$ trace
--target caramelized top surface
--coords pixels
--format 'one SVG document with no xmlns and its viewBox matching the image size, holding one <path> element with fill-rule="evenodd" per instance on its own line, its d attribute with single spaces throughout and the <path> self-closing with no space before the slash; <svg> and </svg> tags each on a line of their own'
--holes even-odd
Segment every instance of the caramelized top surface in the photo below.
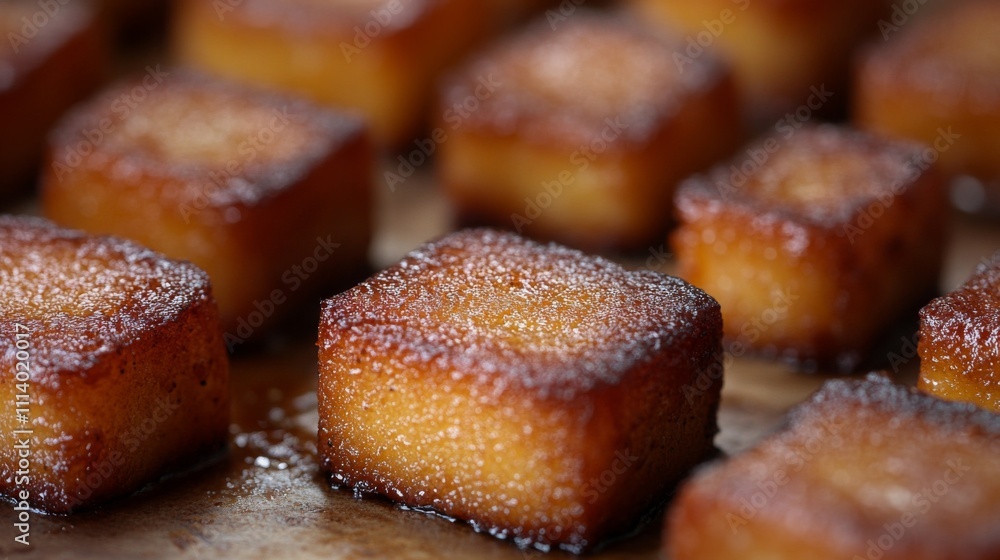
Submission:
<svg viewBox="0 0 1000 560">
<path fill-rule="evenodd" d="M 967 2 L 956 2 L 945 5 L 932 16 L 915 23 L 912 28 L 903 27 L 884 44 L 873 46 L 867 54 L 863 68 L 864 79 L 894 88 L 916 88 L 922 95 L 931 95 L 930 104 L 958 105 L 974 111 L 979 108 L 995 111 L 1000 102 L 1000 48 L 995 37 L 1000 24 L 1000 4 L 991 1 L 971 0 Z"/>
<path fill-rule="evenodd" d="M 579 10 L 567 19 L 553 25 L 543 18 L 519 34 L 493 47 L 447 79 L 443 89 L 442 110 L 446 110 L 478 96 L 481 105 L 467 116 L 470 121 L 491 126 L 503 133 L 541 134 L 565 131 L 586 133 L 589 138 L 608 125 L 607 119 L 621 123 L 626 137 L 640 139 L 650 134 L 662 119 L 671 117 L 688 97 L 705 91 L 726 74 L 719 60 L 708 54 L 696 58 L 689 64 L 677 64 L 674 56 L 685 51 L 681 38 L 664 38 L 624 20 Z M 485 92 L 482 84 L 491 84 L 495 91 Z"/>
<path fill-rule="evenodd" d="M 58 380 L 46 374 L 63 372 L 84 373 L 104 354 L 113 352 L 142 338 L 157 336 L 156 327 L 174 320 L 187 308 L 212 297 L 207 275 L 190 263 L 171 260 L 128 241 L 109 237 L 91 237 L 79 232 L 59 228 L 44 220 L 24 217 L 0 216 L 0 301 L 4 302 L 0 322 L 3 326 L 3 363 L 13 363 L 15 349 L 14 324 L 24 325 L 30 331 L 32 371 L 40 379 Z"/>
<path fill-rule="evenodd" d="M 923 553 L 920 558 L 945 557 L 959 544 L 967 551 L 992 549 L 1000 545 L 1000 510 L 995 506 L 1000 497 L 1000 417 L 967 404 L 946 402 L 891 383 L 887 379 L 871 374 L 866 380 L 830 380 L 810 400 L 790 413 L 788 427 L 745 453 L 706 470 L 696 479 L 698 491 L 717 495 L 730 504 L 740 504 L 742 499 L 761 503 L 754 495 L 776 481 L 776 490 L 768 490 L 768 500 L 749 523 L 750 528 L 774 523 L 770 528 L 802 535 L 822 535 L 825 543 L 843 553 L 864 556 L 868 540 L 884 534 L 886 523 L 897 523 L 909 513 L 917 522 L 896 546 Z"/>
<path fill-rule="evenodd" d="M 418 367 L 434 366 L 460 376 L 474 376 L 477 382 L 501 391 L 511 384 L 566 397 L 600 383 L 617 384 L 630 367 L 665 347 L 671 348 L 678 363 L 692 358 L 684 353 L 704 350 L 722 326 L 718 304 L 703 292 L 678 279 L 647 271 L 630 272 L 608 261 L 555 245 L 539 245 L 512 234 L 485 230 L 469 230 L 447 236 L 413 252 L 396 265 L 324 303 L 321 345 L 327 348 L 345 344 L 379 355 L 395 356 Z"/>
<path fill-rule="evenodd" d="M 992 380 L 1000 368 L 1000 251 L 980 264 L 972 277 L 958 289 L 931 302 L 921 310 L 921 344 L 944 350 L 943 354 L 961 360 L 961 364 L 966 366 L 966 375 L 983 377 L 982 382 L 985 388 L 996 382 Z M 943 352 L 933 351 L 935 355 Z"/>
<path fill-rule="evenodd" d="M 83 2 L 54 3 L 57 9 L 51 16 L 35 0 L 7 0 L 0 3 L 0 93 L 14 85 L 21 74 L 30 71 L 40 65 L 57 49 L 63 45 L 75 35 L 92 24 L 95 16 L 92 10 Z M 25 17 L 30 22 L 34 19 L 45 24 L 40 27 L 33 23 L 25 24 Z"/>
<path fill-rule="evenodd" d="M 257 90 L 183 71 L 157 69 L 163 74 L 154 80 L 151 73 L 111 86 L 105 93 L 73 110 L 50 136 L 57 162 L 74 161 L 66 154 L 75 152 L 82 141 L 96 145 L 94 154 L 83 159 L 83 165 L 108 168 L 124 176 L 141 173 L 178 180 L 165 195 L 184 201 L 205 195 L 213 206 L 224 206 L 239 203 L 251 205 L 292 184 L 340 146 L 364 133 L 360 119 L 330 111 L 296 98 Z M 90 141 L 98 127 L 104 131 L 99 142 Z"/>
<path fill-rule="evenodd" d="M 709 202 L 717 206 L 733 204 L 761 215 L 806 222 L 816 225 L 834 227 L 854 218 L 855 213 L 880 199 L 902 193 L 919 178 L 922 170 L 914 163 L 922 152 L 917 145 L 887 140 L 862 133 L 832 126 L 801 129 L 791 139 L 784 142 L 748 175 L 737 175 L 735 182 L 733 167 L 740 171 L 751 158 L 750 154 L 769 154 L 761 141 L 740 153 L 737 159 L 715 167 L 705 176 L 698 176 L 683 183 L 678 194 L 678 208 L 682 214 L 697 212 L 701 205 L 691 205 L 692 201 Z"/>
</svg>

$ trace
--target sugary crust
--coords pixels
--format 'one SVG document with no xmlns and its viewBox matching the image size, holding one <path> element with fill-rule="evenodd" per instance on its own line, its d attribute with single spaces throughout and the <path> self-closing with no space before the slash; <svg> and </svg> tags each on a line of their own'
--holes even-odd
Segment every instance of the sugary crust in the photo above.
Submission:
<svg viewBox="0 0 1000 560">
<path fill-rule="evenodd" d="M 0 297 L 5 303 L 5 315 L 0 321 L 9 326 L 15 321 L 27 326 L 39 341 L 33 360 L 38 383 L 58 384 L 63 372 L 75 372 L 86 377 L 96 363 L 138 340 L 155 335 L 157 329 L 176 320 L 188 308 L 213 300 L 208 275 L 190 263 L 174 261 L 129 241 L 111 237 L 92 237 L 76 231 L 57 228 L 45 220 L 25 217 L 0 216 L 0 264 Z M 11 346 L 4 348 L 4 358 L 9 360 L 16 350 Z"/>
<path fill-rule="evenodd" d="M 7 305 L 0 320 L 0 364 L 6 372 L 22 371 L 20 363 L 29 369 L 27 381 L 8 376 L 0 380 L 0 397 L 11 406 L 26 394 L 28 423 L 18 423 L 12 410 L 0 419 L 3 438 L 0 454 L 0 493 L 13 500 L 27 490 L 30 507 L 50 513 L 69 513 L 94 507 L 137 490 L 164 474 L 199 463 L 225 447 L 229 416 L 228 361 L 216 307 L 206 275 L 189 263 L 173 261 L 122 239 L 84 236 L 39 219 L 0 216 L 0 296 Z M 30 469 L 14 476 L 25 436 L 30 442 Z M 27 436 L 14 430 L 31 430 Z"/>
<path fill-rule="evenodd" d="M 647 271 L 629 272 L 610 262 L 552 244 L 540 245 L 511 234 L 485 230 L 464 230 L 415 250 L 399 263 L 358 286 L 323 303 L 323 328 L 330 336 L 320 342 L 324 350 L 345 344 L 365 346 L 371 352 L 389 352 L 415 364 L 435 362 L 454 375 L 469 376 L 500 393 L 510 386 L 569 399 L 600 384 L 615 385 L 656 347 L 696 344 L 701 322 L 719 307 L 707 294 L 680 280 Z"/>
<path fill-rule="evenodd" d="M 681 225 L 671 237 L 683 277 L 711 293 L 723 304 L 727 336 L 768 357 L 780 358 L 806 370 L 854 371 L 862 364 L 886 329 L 904 314 L 914 311 L 936 292 L 947 234 L 947 205 L 944 184 L 934 165 L 923 159 L 921 148 L 840 128 L 824 127 L 802 130 L 784 144 L 769 138 L 749 148 L 743 158 L 718 166 L 707 175 L 688 180 L 681 187 L 675 200 Z"/>
<path fill-rule="evenodd" d="M 625 123 L 622 144 L 645 142 L 660 131 L 663 123 L 682 110 L 687 99 L 714 90 L 730 77 L 728 69 L 716 56 L 704 55 L 680 71 L 672 56 L 682 47 L 682 38 L 659 36 L 633 22 L 580 9 L 554 29 L 543 19 L 489 49 L 442 82 L 440 103 L 443 111 L 476 96 L 484 80 L 496 86 L 489 96 L 482 95 L 477 109 L 464 116 L 462 129 L 484 129 L 501 136 L 517 135 L 524 140 L 542 145 L 588 143 L 608 126 L 608 120 Z"/>
<path fill-rule="evenodd" d="M 591 549 L 603 540 L 632 530 L 641 516 L 662 502 L 678 479 L 712 450 L 722 376 L 709 374 L 721 355 L 721 315 L 718 305 L 704 293 L 675 279 L 649 272 L 628 272 L 610 262 L 553 245 L 540 245 L 507 233 L 468 229 L 423 246 L 394 267 L 324 304 L 320 328 L 319 443 L 323 469 L 333 483 L 469 521 L 475 528 L 526 547 L 560 547 L 575 552 Z M 600 485 L 613 472 L 613 488 Z"/>
<path fill-rule="evenodd" d="M 929 172 L 916 165 L 922 154 L 922 148 L 914 143 L 884 139 L 860 132 L 826 125 L 802 129 L 775 153 L 741 185 L 733 185 L 731 165 L 718 165 L 705 175 L 691 178 L 679 187 L 676 200 L 679 214 L 685 219 L 703 211 L 712 212 L 724 206 L 752 214 L 758 224 L 785 222 L 808 228 L 837 229 L 848 223 L 861 211 L 884 197 L 906 192 Z M 747 151 L 768 154 L 765 144 L 773 138 L 752 144 Z"/>
<path fill-rule="evenodd" d="M 668 521 L 668 548 L 675 560 L 745 557 L 793 557 L 828 558 L 871 557 L 873 545 L 886 560 L 950 558 L 981 559 L 996 557 L 1000 544 L 995 528 L 1000 519 L 995 505 L 1000 489 L 995 473 L 1000 466 L 1000 417 L 968 405 L 945 402 L 894 384 L 874 374 L 863 381 L 830 381 L 811 399 L 790 414 L 788 427 L 739 457 L 704 469 L 684 487 Z"/>
<path fill-rule="evenodd" d="M 143 85 L 148 75 L 117 83 L 94 99 L 74 109 L 50 135 L 51 165 L 49 180 L 58 182 L 64 173 L 92 171 L 108 175 L 107 180 L 129 184 L 137 174 L 145 177 L 151 186 L 165 181 L 170 187 L 158 189 L 156 196 L 162 203 L 184 205 L 205 197 L 208 209 L 217 213 L 260 205 L 289 189 L 342 146 L 355 142 L 365 134 L 363 122 L 354 116 L 328 111 L 298 98 L 240 86 L 188 71 L 163 71 L 166 76 L 152 90 Z M 111 129 L 95 147 L 94 152 L 72 167 L 81 142 L 87 142 L 84 131 L 100 130 L 102 123 L 110 123 Z M 251 145 L 246 142 L 264 131 L 281 127 L 279 142 Z M 135 88 L 148 90 L 142 102 L 133 106 L 122 101 Z M 207 188 L 214 173 L 228 178 Z M 240 171 L 235 177 L 226 167 L 237 163 Z"/>
<path fill-rule="evenodd" d="M 1000 409 L 1000 392 L 996 389 L 1000 367 L 1000 252 L 979 265 L 971 278 L 956 290 L 931 302 L 920 311 L 921 323 L 919 349 L 921 360 L 921 388 L 944 398 L 953 398 L 952 392 L 955 388 L 973 398 L 981 405 L 996 410 Z"/>
</svg>

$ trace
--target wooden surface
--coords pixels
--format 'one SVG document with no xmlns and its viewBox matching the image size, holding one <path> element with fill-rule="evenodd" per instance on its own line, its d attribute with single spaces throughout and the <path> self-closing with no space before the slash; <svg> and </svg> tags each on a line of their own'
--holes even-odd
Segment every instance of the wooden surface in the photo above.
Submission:
<svg viewBox="0 0 1000 560">
<path fill-rule="evenodd" d="M 14 530 L 9 522 L 0 529 L 0 555 L 10 558 L 251 558 L 255 557 L 320 558 L 488 559 L 565 558 L 569 555 L 520 550 L 510 544 L 474 532 L 466 525 L 400 508 L 376 499 L 356 500 L 350 492 L 330 490 L 318 473 L 316 458 L 316 370 L 314 341 L 308 328 L 299 336 L 288 336 L 255 353 L 238 357 L 233 364 L 233 427 L 229 454 L 206 469 L 166 480 L 140 494 L 96 512 L 66 517 L 33 516 L 30 551 L 13 543 Z M 738 358 L 726 374 L 717 445 L 728 454 L 744 449 L 779 424 L 785 411 L 815 390 L 825 378 L 795 374 L 776 364 Z M 386 266 L 424 241 L 449 229 L 448 208 L 430 185 L 413 183 L 391 192 L 381 187 L 381 225 L 372 256 L 377 266 Z M 1000 248 L 1000 226 L 965 220 L 957 226 L 942 287 L 948 290 L 964 280 L 980 259 Z M 659 558 L 661 517 L 656 518 L 633 537 L 610 545 L 591 558 L 636 559 Z M 914 358 L 901 367 L 896 377 L 912 384 L 917 364 Z M 901 342 L 890 340 L 886 351 L 905 356 Z M 12 506 L 0 505 L 4 519 L 13 519 Z M 625 263 L 642 265 L 647 259 L 642 255 Z M 653 262 L 669 274 L 673 264 Z"/>
</svg>

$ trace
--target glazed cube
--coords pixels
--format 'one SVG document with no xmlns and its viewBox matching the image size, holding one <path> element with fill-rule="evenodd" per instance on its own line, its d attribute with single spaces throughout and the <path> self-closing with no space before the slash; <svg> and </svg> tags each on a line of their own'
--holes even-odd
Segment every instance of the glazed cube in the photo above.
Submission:
<svg viewBox="0 0 1000 560">
<path fill-rule="evenodd" d="M 45 133 L 69 107 L 92 92 L 103 79 L 107 58 L 106 46 L 94 13 L 87 5 L 80 2 L 62 3 L 51 2 L 44 10 L 40 2 L 24 0 L 0 2 L 0 68 L 4 69 L 0 83 L 0 121 L 3 133 L 0 137 L 0 200 L 29 183 L 43 158 Z"/>
<path fill-rule="evenodd" d="M 190 260 L 210 273 L 231 348 L 245 341 L 331 279 L 352 277 L 366 262 L 372 228 L 371 151 L 361 122 L 281 94 L 266 93 L 192 74 L 151 67 L 146 76 L 114 85 L 66 117 L 50 137 L 51 153 L 42 188 L 44 212 L 57 222 L 98 233 L 108 233 L 134 239 L 174 258 Z"/>
<path fill-rule="evenodd" d="M 966 210 L 977 210 L 984 207 L 1000 208 L 1000 66 L 1000 49 L 992 38 L 1000 20 L 1000 3 L 972 1 L 947 4 L 933 16 L 904 27 L 887 28 L 890 40 L 875 45 L 867 51 L 859 67 L 856 85 L 854 121 L 859 127 L 896 137 L 916 140 L 933 147 L 943 171 L 950 175 L 963 174 L 972 176 L 993 187 L 977 193 L 974 199 L 962 203 Z"/>
<path fill-rule="evenodd" d="M 918 348 L 921 364 L 919 386 L 921 390 L 944 399 L 971 402 L 995 412 L 1000 412 L 1000 345 L 997 340 L 1000 329 L 1000 252 L 982 263 L 966 283 L 954 291 L 931 302 L 920 311 L 920 337 Z"/>
<path fill-rule="evenodd" d="M 682 65 L 716 51 L 732 62 L 738 85 L 752 120 L 757 124 L 769 126 L 784 114 L 809 101 L 811 87 L 821 87 L 834 92 L 825 109 L 844 105 L 848 96 L 846 88 L 853 48 L 858 41 L 878 31 L 877 20 L 886 13 L 889 3 L 885 0 L 855 0 L 836 2 L 817 0 L 783 0 L 771 1 L 733 0 L 629 0 L 628 5 L 639 17 L 656 23 L 669 31 L 680 29 L 687 39 L 677 53 Z"/>
<path fill-rule="evenodd" d="M 322 466 L 332 483 L 472 522 L 477 529 L 525 546 L 582 551 L 633 528 L 642 515 L 661 502 L 679 478 L 711 451 L 722 379 L 710 369 L 720 365 L 721 316 L 716 301 L 681 280 L 649 272 L 629 272 L 610 262 L 554 245 L 539 245 L 509 233 L 471 229 L 456 233 L 411 252 L 402 262 L 324 303 L 320 331 L 319 444 Z"/>
<path fill-rule="evenodd" d="M 0 217 L 0 335 L 0 397 L 6 405 L 0 419 L 0 492 L 6 498 L 49 513 L 67 513 L 90 508 L 135 491 L 165 474 L 188 468 L 224 448 L 229 419 L 228 362 L 216 307 L 207 275 L 189 263 L 174 261 L 130 242 L 115 238 L 95 237 L 57 227 L 39 218 Z"/>
<path fill-rule="evenodd" d="M 438 131 L 447 136 L 439 145 L 438 171 L 446 192 L 465 221 L 492 224 L 538 238 L 556 240 L 587 249 L 630 249 L 644 246 L 668 230 L 674 186 L 684 178 L 732 152 L 742 140 L 734 89 L 728 70 L 712 57 L 705 57 L 681 73 L 670 58 L 680 39 L 670 41 L 611 16 L 580 11 L 553 29 L 544 18 L 522 33 L 493 47 L 447 79 L 441 89 Z"/>
<path fill-rule="evenodd" d="M 943 184 L 930 162 L 923 159 L 921 146 L 882 139 L 845 129 L 827 126 L 803 130 L 783 143 L 771 137 L 750 146 L 742 157 L 686 182 L 679 190 L 677 202 L 681 225 L 671 238 L 683 278 L 713 295 L 722 304 L 727 338 L 769 357 L 780 358 L 807 370 L 852 371 L 858 367 L 886 330 L 910 310 L 915 311 L 935 293 L 941 269 L 948 213 Z"/>
<path fill-rule="evenodd" d="M 1000 557 L 1000 510 L 996 506 L 1000 494 L 1000 417 L 969 405 L 938 400 L 873 375 L 862 381 L 829 381 L 812 399 L 792 413 L 787 427 L 741 455 L 703 469 L 683 487 L 669 515 L 665 549 L 671 560 L 789 559 L 984 560 Z"/>
<path fill-rule="evenodd" d="M 181 61 L 230 78 L 299 93 L 321 103 L 360 111 L 367 119 L 376 141 L 383 145 L 397 145 L 410 139 L 422 121 L 431 97 L 434 80 L 446 66 L 456 60 L 493 25 L 490 12 L 467 0 L 361 0 L 346 2 L 249 0 L 228 3 L 206 0 L 179 0 L 173 32 L 175 52 Z"/>
</svg>

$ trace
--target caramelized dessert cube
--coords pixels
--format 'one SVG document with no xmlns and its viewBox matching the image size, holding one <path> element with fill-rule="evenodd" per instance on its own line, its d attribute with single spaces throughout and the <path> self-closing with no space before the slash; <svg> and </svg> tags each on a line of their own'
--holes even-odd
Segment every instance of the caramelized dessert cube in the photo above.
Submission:
<svg viewBox="0 0 1000 560">
<path fill-rule="evenodd" d="M 52 134 L 50 164 L 41 190 L 46 214 L 60 223 L 98 233 L 108 233 L 134 239 L 172 257 L 190 260 L 210 273 L 231 349 L 301 300 L 323 287 L 324 282 L 353 275 L 365 265 L 372 227 L 371 151 L 361 122 L 282 94 L 266 93 L 196 75 L 159 70 L 140 79 L 117 84 L 67 116 Z"/>
<path fill-rule="evenodd" d="M 28 185 L 33 174 L 43 158 L 46 133 L 65 110 L 94 90 L 103 78 L 107 56 L 107 51 L 94 12 L 81 2 L 49 2 L 45 10 L 38 1 L 0 1 L 0 121 L 3 132 L 0 136 L 0 198 Z"/>
<path fill-rule="evenodd" d="M 473 229 L 453 234 L 410 253 L 402 262 L 324 303 L 320 330 L 319 443 L 322 465 L 333 483 L 472 522 L 476 528 L 521 545 L 581 551 L 632 528 L 643 514 L 660 503 L 679 478 L 713 449 L 721 378 L 706 373 L 719 362 L 722 318 L 715 300 L 681 280 L 646 271 L 630 273 L 610 262 L 555 245 L 539 245 L 509 233 Z"/>
<path fill-rule="evenodd" d="M 378 143 L 395 146 L 409 140 L 422 120 L 431 99 L 434 81 L 445 67 L 456 60 L 489 30 L 491 14 L 477 3 L 467 0 L 359 0 L 348 2 L 246 0 L 230 5 L 210 0 L 178 0 L 173 41 L 179 60 L 226 77 L 299 93 L 321 103 L 359 110 L 366 118 Z"/>
<path fill-rule="evenodd" d="M 0 425 L 0 494 L 26 507 L 53 513 L 67 513 L 95 506 L 130 493 L 165 474 L 187 467 L 224 448 L 229 427 L 228 363 L 217 311 L 207 274 L 188 263 L 171 260 L 133 243 L 116 238 L 90 237 L 36 218 L 0 216 L 0 352 L 0 399 L 5 403 Z"/>
<path fill-rule="evenodd" d="M 878 31 L 877 19 L 887 12 L 888 0 L 852 0 L 837 2 L 818 0 L 700 0 L 629 0 L 630 6 L 640 17 L 658 23 L 668 30 L 681 29 L 687 38 L 676 54 L 679 64 L 687 64 L 711 52 L 718 52 L 732 62 L 738 85 L 752 121 L 760 125 L 767 124 L 794 108 L 810 102 L 828 110 L 835 105 L 843 106 L 848 96 L 845 90 L 850 72 L 852 49 L 858 41 Z M 815 87 L 833 93 L 828 99 L 810 100 L 810 90 Z"/>
<path fill-rule="evenodd" d="M 1000 25 L 1000 3 L 973 1 L 947 4 L 933 16 L 894 32 L 890 40 L 868 50 L 860 64 L 856 86 L 854 120 L 859 127 L 896 137 L 916 140 L 932 146 L 940 157 L 941 170 L 951 175 L 962 174 L 973 176 L 992 188 L 976 193 L 975 200 L 962 203 L 965 210 L 1000 209 L 1000 61 L 1000 48 L 995 39 L 996 30 Z"/>
<path fill-rule="evenodd" d="M 920 311 L 920 334 L 918 346 L 921 367 L 920 372 L 919 389 L 944 399 L 971 402 L 995 412 L 1000 412 L 1000 305 L 1000 252 L 979 266 L 972 277 L 963 285 L 954 291 L 931 302 Z"/>
<path fill-rule="evenodd" d="M 789 426 L 739 456 L 705 468 L 684 485 L 667 520 L 666 550 L 671 560 L 794 559 L 836 560 L 851 559 L 909 560 L 989 560 L 1000 557 L 1000 508 L 1000 417 L 966 404 L 944 402 L 873 375 L 865 380 L 830 380 L 811 400 L 790 414 Z"/>
<path fill-rule="evenodd" d="M 442 87 L 438 130 L 448 138 L 440 144 L 438 167 L 444 189 L 465 220 L 508 228 L 538 238 L 556 240 L 587 249 L 638 248 L 667 232 L 674 186 L 686 176 L 729 154 L 742 140 L 734 88 L 727 69 L 709 56 L 680 72 L 670 57 L 677 42 L 667 41 L 633 24 L 580 10 L 553 30 L 544 18 L 518 35 L 492 48 L 448 78 Z"/>
<path fill-rule="evenodd" d="M 846 129 L 828 126 L 804 129 L 783 145 L 772 137 L 750 146 L 745 156 L 686 182 L 678 192 L 677 203 L 681 225 L 671 238 L 683 278 L 711 294 L 722 304 L 727 338 L 770 357 L 780 357 L 805 369 L 855 370 L 888 328 L 910 310 L 914 312 L 935 293 L 940 273 L 948 214 L 943 184 L 919 146 L 881 139 Z"/>
</svg>

